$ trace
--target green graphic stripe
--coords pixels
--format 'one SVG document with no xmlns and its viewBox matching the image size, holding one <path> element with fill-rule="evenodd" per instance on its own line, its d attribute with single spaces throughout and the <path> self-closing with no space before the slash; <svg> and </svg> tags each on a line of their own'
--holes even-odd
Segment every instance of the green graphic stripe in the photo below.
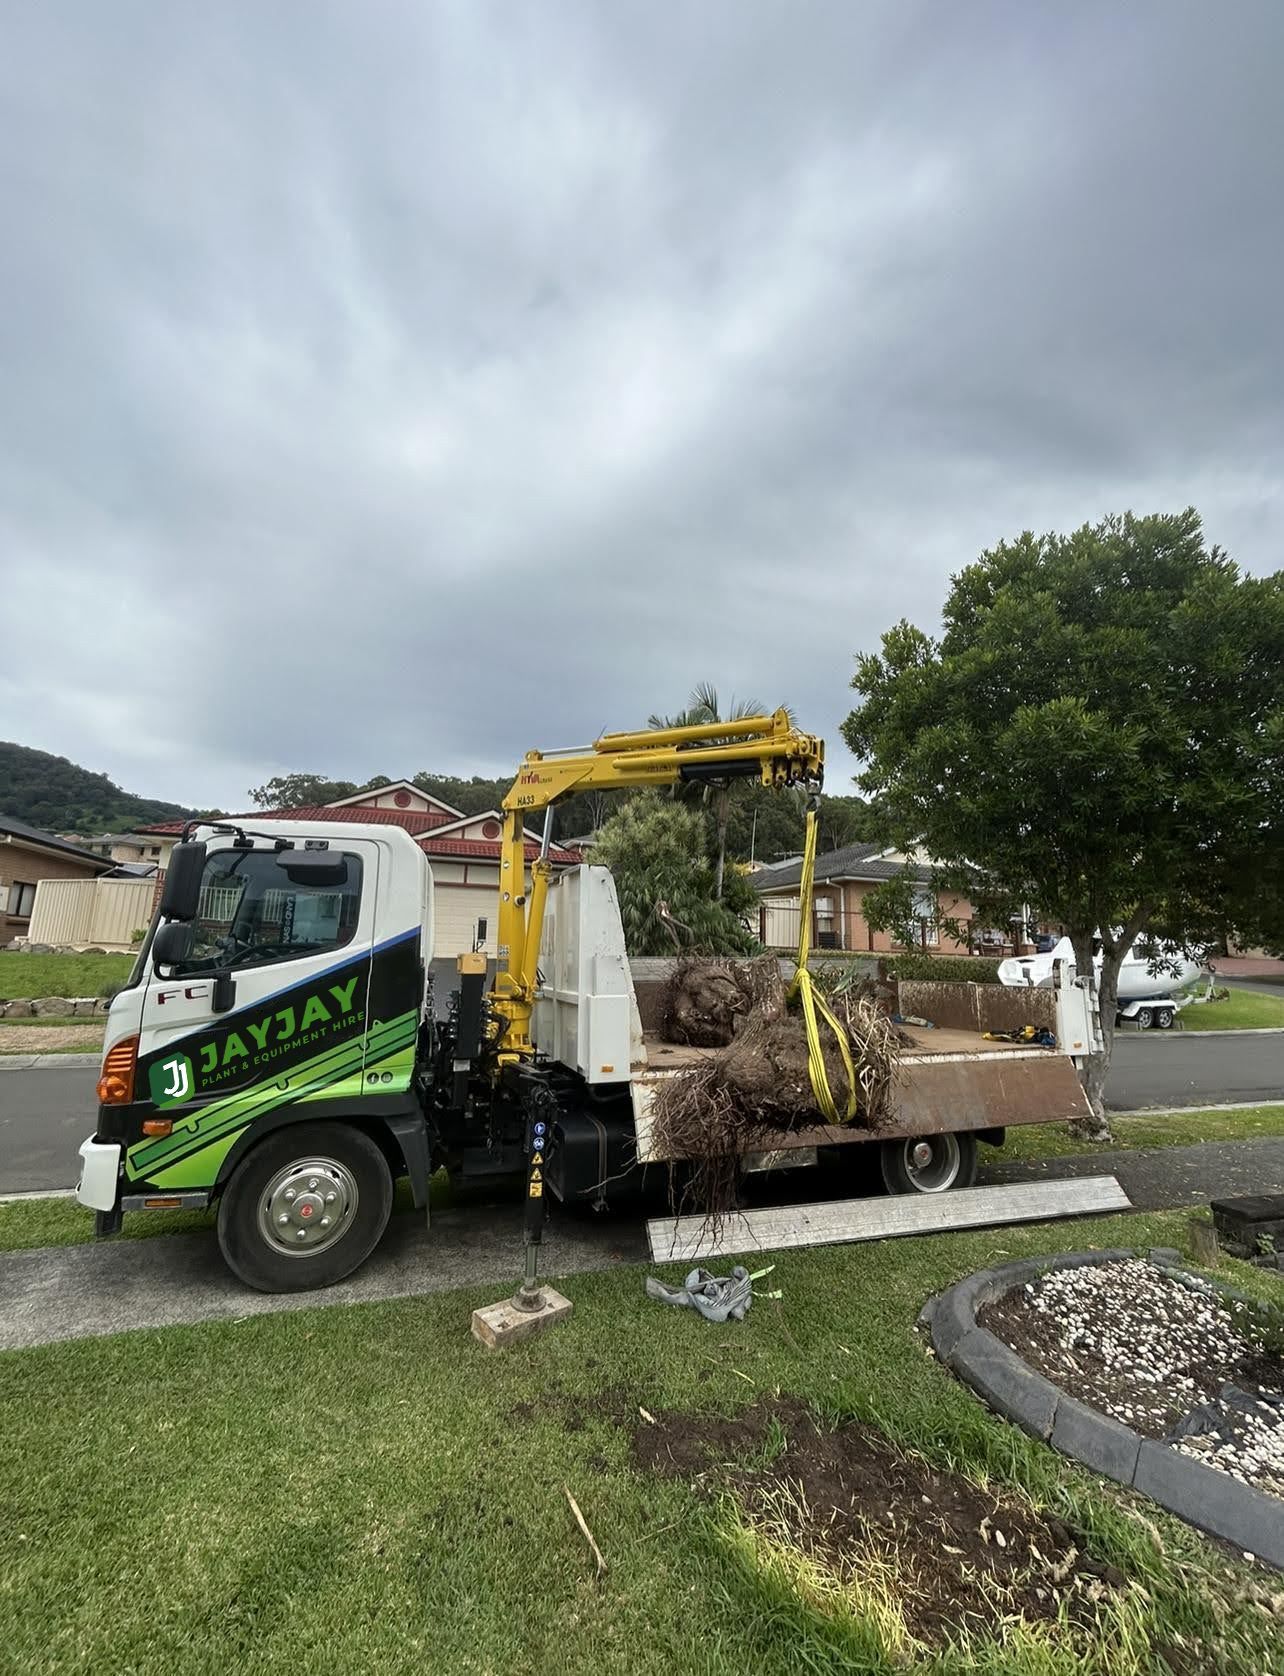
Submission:
<svg viewBox="0 0 1284 1676">
<path fill-rule="evenodd" d="M 367 1078 L 372 1074 L 391 1075 L 391 1082 L 382 1082 L 377 1092 L 403 1092 L 409 1087 L 416 1059 L 417 1030 L 404 1046 L 373 1062 L 367 1060 L 365 1070 Z"/>
<path fill-rule="evenodd" d="M 149 1179 L 165 1190 L 180 1189 L 212 1188 L 217 1180 L 223 1162 L 249 1126 L 248 1122 L 241 1122 L 218 1139 L 154 1170 Z M 314 1100 L 330 1100 L 347 1096 L 359 1099 L 366 1091 L 363 1073 L 359 1070 L 340 1078 L 338 1082 L 315 1088 L 297 1098 L 300 1106 Z M 410 1046 L 379 1062 L 381 1067 L 392 1067 L 398 1059 L 405 1062 L 405 1070 L 394 1074 L 393 1083 L 381 1084 L 379 1092 L 406 1092 L 412 1076 L 415 1052 L 412 1038 Z"/>
<path fill-rule="evenodd" d="M 355 1041 L 308 1060 L 279 1077 L 204 1108 L 183 1120 L 183 1127 L 176 1126 L 170 1136 L 136 1144 L 128 1153 L 127 1173 L 136 1179 L 192 1151 L 204 1146 L 231 1128 L 242 1127 L 256 1116 L 296 1096 L 300 1090 L 317 1082 L 329 1083 L 360 1068 L 363 1057 L 363 1039 L 358 1037 Z"/>
<path fill-rule="evenodd" d="M 220 1166 L 243 1132 L 242 1128 L 231 1132 L 221 1139 L 175 1163 L 156 1170 L 150 1179 L 161 1189 L 212 1189 L 217 1182 Z"/>
<path fill-rule="evenodd" d="M 364 1053 L 364 1036 L 359 1035 L 347 1042 L 335 1045 L 281 1073 L 198 1109 L 178 1121 L 170 1137 L 139 1145 L 139 1156 L 147 1162 L 182 1149 L 194 1136 L 207 1142 L 229 1117 L 252 1116 L 257 1107 L 283 1089 L 290 1090 L 301 1079 L 306 1082 L 317 1076 L 330 1081 L 335 1070 L 361 1061 Z"/>
<path fill-rule="evenodd" d="M 298 1098 L 300 1104 L 350 1095 L 358 1100 L 367 1092 L 402 1093 L 409 1087 L 415 1060 L 414 1037 L 410 1044 L 374 1064 L 367 1063 L 365 1070 L 340 1079 L 339 1083 L 312 1089 Z M 159 1188 L 170 1189 L 212 1188 L 217 1181 L 222 1164 L 249 1124 L 243 1123 L 220 1138 L 156 1170 L 150 1178 Z M 365 1079 L 369 1074 L 392 1073 L 393 1080 L 374 1089 L 365 1086 Z"/>
<path fill-rule="evenodd" d="M 259 1116 L 307 1092 L 329 1086 L 361 1071 L 366 1056 L 382 1058 L 414 1044 L 418 1030 L 418 1013 L 412 1012 L 379 1024 L 361 1036 L 327 1050 L 271 1080 L 207 1106 L 180 1123 L 170 1137 L 138 1144 L 129 1150 L 126 1172 L 135 1180 L 158 1168 L 166 1168 L 190 1153 L 206 1147 L 230 1129 L 241 1128 Z"/>
<path fill-rule="evenodd" d="M 417 1015 L 410 1014 L 373 1028 L 367 1035 L 337 1046 L 275 1078 L 194 1113 L 172 1136 L 131 1149 L 128 1173 L 137 1176 L 172 1163 L 188 1153 L 209 1143 L 231 1128 L 244 1127 L 248 1122 L 309 1090 L 324 1089 L 349 1076 L 359 1076 L 365 1054 L 399 1046 L 417 1032 Z"/>
</svg>

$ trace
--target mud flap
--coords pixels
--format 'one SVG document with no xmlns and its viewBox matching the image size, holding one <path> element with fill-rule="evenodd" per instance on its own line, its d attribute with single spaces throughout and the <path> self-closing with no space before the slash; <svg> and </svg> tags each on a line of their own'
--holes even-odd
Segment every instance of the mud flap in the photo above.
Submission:
<svg viewBox="0 0 1284 1676">
<path fill-rule="evenodd" d="M 421 1114 L 408 1114 L 404 1116 L 391 1116 L 384 1119 L 387 1129 L 399 1146 L 408 1173 L 415 1209 L 422 1209 L 427 1206 L 431 1171 L 430 1150 L 426 1122 Z"/>
</svg>

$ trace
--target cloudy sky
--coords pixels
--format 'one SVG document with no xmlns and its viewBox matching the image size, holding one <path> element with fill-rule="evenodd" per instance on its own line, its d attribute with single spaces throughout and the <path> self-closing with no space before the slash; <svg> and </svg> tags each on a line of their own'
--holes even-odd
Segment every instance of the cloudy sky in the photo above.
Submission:
<svg viewBox="0 0 1284 1676">
<path fill-rule="evenodd" d="M 1211 535 L 1252 571 L 1284 564 L 1284 103 L 1284 8 L 1277 1 L 948 4 L 702 0 L 702 4 L 345 0 L 4 2 L 0 100 L 0 734 L 105 770 L 131 791 L 202 805 L 244 806 L 246 789 L 276 771 L 503 773 L 529 746 L 564 746 L 680 705 L 693 681 L 789 704 L 830 743 L 832 790 L 853 767 L 840 746 L 852 657 L 902 614 L 934 625 L 949 575 L 997 538 L 1119 511 L 1200 507 Z"/>
</svg>

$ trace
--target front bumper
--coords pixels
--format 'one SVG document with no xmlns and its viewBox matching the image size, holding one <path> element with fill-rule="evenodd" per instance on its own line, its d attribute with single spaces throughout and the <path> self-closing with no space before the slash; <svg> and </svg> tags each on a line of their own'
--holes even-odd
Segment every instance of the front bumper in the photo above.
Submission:
<svg viewBox="0 0 1284 1676">
<path fill-rule="evenodd" d="M 122 1146 L 116 1143 L 102 1143 L 91 1137 L 83 1142 L 79 1150 L 82 1161 L 81 1171 L 76 1197 L 81 1204 L 99 1211 L 113 1211 L 117 1204 Z"/>
</svg>

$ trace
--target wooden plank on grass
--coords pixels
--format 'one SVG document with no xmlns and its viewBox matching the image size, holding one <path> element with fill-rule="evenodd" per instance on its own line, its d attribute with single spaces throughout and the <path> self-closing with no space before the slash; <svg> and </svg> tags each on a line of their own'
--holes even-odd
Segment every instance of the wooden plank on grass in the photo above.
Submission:
<svg viewBox="0 0 1284 1676">
<path fill-rule="evenodd" d="M 939 1195 L 908 1195 L 772 1207 L 740 1213 L 726 1218 L 717 1238 L 710 1237 L 703 1217 L 651 1218 L 646 1225 L 653 1260 L 683 1262 L 730 1254 L 861 1241 L 1132 1209 L 1131 1201 L 1113 1175 L 945 1191 Z"/>
</svg>

